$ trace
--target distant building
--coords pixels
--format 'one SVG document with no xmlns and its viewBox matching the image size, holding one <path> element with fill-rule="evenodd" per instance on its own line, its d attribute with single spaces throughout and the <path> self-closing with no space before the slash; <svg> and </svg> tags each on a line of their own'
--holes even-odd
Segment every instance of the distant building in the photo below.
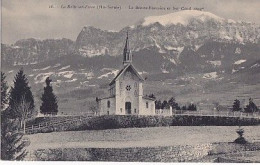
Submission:
<svg viewBox="0 0 260 165">
<path fill-rule="evenodd" d="M 110 95 L 108 97 L 97 99 L 98 107 L 99 111 L 99 115 L 155 115 L 155 99 L 147 97 L 148 96 L 143 96 L 143 84 L 144 80 L 133 65 L 132 62 L 132 56 L 131 52 L 129 48 L 128 33 L 127 35 L 125 46 L 123 53 L 123 67 L 116 76 L 109 84 L 109 91 Z"/>
</svg>

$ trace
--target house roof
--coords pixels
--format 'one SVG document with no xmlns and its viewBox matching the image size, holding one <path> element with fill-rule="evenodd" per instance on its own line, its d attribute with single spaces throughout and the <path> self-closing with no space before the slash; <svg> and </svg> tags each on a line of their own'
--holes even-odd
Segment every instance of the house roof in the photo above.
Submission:
<svg viewBox="0 0 260 165">
<path fill-rule="evenodd" d="M 127 65 L 121 70 L 119 72 L 112 81 L 111 81 L 109 85 L 112 85 L 117 79 L 118 81 L 118 79 L 122 74 L 123 76 L 123 74 L 128 68 L 132 68 L 132 69 L 138 78 L 142 81 L 144 81 L 143 77 L 138 73 L 134 66 L 130 63 L 130 64 Z"/>
<path fill-rule="evenodd" d="M 115 95 L 110 96 L 101 98 L 98 98 L 98 102 L 99 101 L 104 99 L 115 98 Z"/>
</svg>

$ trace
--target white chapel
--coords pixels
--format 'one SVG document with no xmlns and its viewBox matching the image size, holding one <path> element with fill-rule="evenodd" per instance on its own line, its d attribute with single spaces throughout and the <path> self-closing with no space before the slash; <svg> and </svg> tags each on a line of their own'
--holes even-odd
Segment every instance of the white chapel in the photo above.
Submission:
<svg viewBox="0 0 260 165">
<path fill-rule="evenodd" d="M 125 45 L 123 53 L 123 67 L 115 77 L 109 84 L 109 91 L 110 95 L 108 97 L 97 99 L 97 102 L 99 111 L 99 115 L 155 115 L 155 99 L 147 97 L 143 95 L 143 84 L 144 80 L 133 65 L 132 62 L 132 56 L 131 52 L 129 48 L 128 33 L 127 34 Z"/>
</svg>

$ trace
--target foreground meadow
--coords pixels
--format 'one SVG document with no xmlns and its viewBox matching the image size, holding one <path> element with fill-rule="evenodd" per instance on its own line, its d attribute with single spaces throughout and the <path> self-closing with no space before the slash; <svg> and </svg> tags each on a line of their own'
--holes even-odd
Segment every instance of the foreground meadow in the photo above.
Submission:
<svg viewBox="0 0 260 165">
<path fill-rule="evenodd" d="M 228 142 L 233 142 L 237 137 L 236 130 L 238 126 L 173 126 L 169 127 L 161 127 L 139 128 L 110 129 L 108 130 L 97 130 L 75 131 L 59 132 L 45 133 L 41 133 L 30 135 L 25 135 L 30 139 L 31 143 L 28 149 L 31 150 L 46 148 L 76 148 L 80 147 L 93 148 L 113 148 L 136 147 L 149 147 L 164 146 L 187 145 L 193 145 L 209 143 Z M 244 126 L 245 133 L 244 137 L 250 142 L 260 142 L 260 126 Z"/>
</svg>

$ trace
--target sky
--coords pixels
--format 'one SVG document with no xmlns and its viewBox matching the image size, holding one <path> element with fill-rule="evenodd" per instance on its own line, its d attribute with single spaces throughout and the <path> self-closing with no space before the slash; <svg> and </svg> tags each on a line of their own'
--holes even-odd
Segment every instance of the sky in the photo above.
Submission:
<svg viewBox="0 0 260 165">
<path fill-rule="evenodd" d="M 1 27 L 2 31 L 2 43 L 9 44 L 14 44 L 18 39 L 34 38 L 43 40 L 49 38 L 55 39 L 68 38 L 75 41 L 80 32 L 85 25 L 107 30 L 118 31 L 124 27 L 132 25 L 136 23 L 146 16 L 161 15 L 178 11 L 183 7 L 199 8 L 212 13 L 218 16 L 229 19 L 238 20 L 260 24 L 260 0 L 180 0 L 2 0 L 1 15 L 2 13 L 2 23 Z M 129 9 L 129 6 L 133 7 L 140 6 L 145 7 L 150 6 L 160 8 L 164 8 L 168 7 L 171 10 L 151 10 Z M 96 9 L 101 5 L 107 7 L 116 7 L 116 9 Z M 64 7 L 68 7 L 68 5 L 73 6 L 74 4 L 77 8 L 62 8 Z M 94 8 L 79 8 L 81 6 L 96 7 Z"/>
</svg>

